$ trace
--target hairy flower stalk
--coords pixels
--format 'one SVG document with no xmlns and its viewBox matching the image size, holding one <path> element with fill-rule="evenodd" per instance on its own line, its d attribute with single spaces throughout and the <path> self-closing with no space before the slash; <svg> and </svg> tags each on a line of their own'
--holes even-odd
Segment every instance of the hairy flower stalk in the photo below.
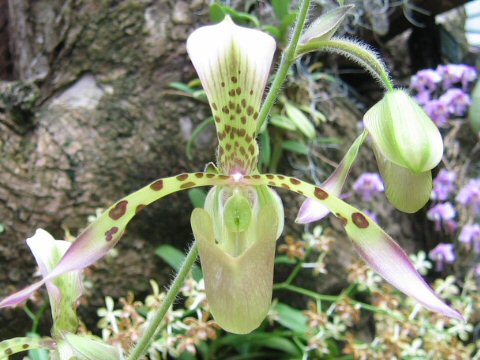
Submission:
<svg viewBox="0 0 480 360">
<path fill-rule="evenodd" d="M 392 284 L 430 309 L 458 319 L 462 318 L 460 314 L 441 301 L 418 273 L 402 249 L 367 215 L 337 197 L 367 133 L 363 133 L 348 152 L 344 161 L 323 187 L 312 185 L 295 178 L 274 174 L 260 174 L 257 169 L 258 147 L 256 140 L 258 133 L 262 99 L 276 45 L 273 38 L 262 32 L 237 26 L 228 18 L 216 25 L 202 27 L 191 34 L 187 42 L 187 49 L 205 90 L 215 121 L 219 144 L 217 154 L 218 163 L 207 172 L 186 173 L 158 180 L 117 202 L 79 236 L 54 269 L 40 281 L 0 302 L 0 307 L 14 305 L 26 299 L 45 282 L 69 271 L 78 270 L 90 265 L 103 256 L 118 242 L 128 223 L 143 207 L 174 192 L 201 186 L 213 186 L 208 194 L 204 209 L 194 209 L 191 218 L 192 228 L 198 247 L 210 309 L 217 323 L 229 332 L 248 333 L 260 325 L 268 311 L 271 303 L 275 244 L 283 229 L 284 214 L 281 200 L 272 187 L 293 191 L 310 199 L 298 217 L 307 222 L 322 218 L 328 210 L 341 221 L 356 250 L 372 268 Z M 382 128 L 374 134 L 380 143 L 380 151 L 414 175 L 428 171 L 433 161 L 428 156 L 415 159 L 407 159 L 393 147 L 382 147 Z M 385 112 L 382 107 L 368 123 L 377 124 L 377 116 Z M 338 25 L 337 14 L 329 14 L 336 17 L 329 23 L 333 30 Z M 387 99 L 394 101 L 399 96 L 403 102 L 403 93 L 394 93 Z M 391 116 L 387 121 L 388 129 L 397 129 L 390 123 L 396 119 Z M 331 31 L 321 28 L 321 36 L 331 36 Z M 316 39 L 311 29 L 307 39 Z M 131 359 L 138 359 L 139 350 Z M 410 112 L 415 115 L 416 107 Z M 314 214 L 320 210 L 320 217 Z"/>
</svg>

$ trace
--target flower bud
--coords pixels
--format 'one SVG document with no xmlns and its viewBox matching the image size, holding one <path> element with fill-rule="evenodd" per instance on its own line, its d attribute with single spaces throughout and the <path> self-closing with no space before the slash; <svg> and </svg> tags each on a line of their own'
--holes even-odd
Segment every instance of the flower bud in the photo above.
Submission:
<svg viewBox="0 0 480 360">
<path fill-rule="evenodd" d="M 364 119 L 365 126 L 373 138 L 376 147 L 386 159 L 401 167 L 406 168 L 416 174 L 420 174 L 433 168 L 441 161 L 443 150 L 443 141 L 438 129 L 421 107 L 403 90 L 395 90 L 389 92 L 365 114 Z"/>
</svg>

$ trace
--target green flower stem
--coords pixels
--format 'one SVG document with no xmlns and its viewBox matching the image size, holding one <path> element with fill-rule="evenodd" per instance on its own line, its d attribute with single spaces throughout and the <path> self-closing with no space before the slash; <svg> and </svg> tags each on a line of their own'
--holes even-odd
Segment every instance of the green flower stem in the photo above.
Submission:
<svg viewBox="0 0 480 360">
<path fill-rule="evenodd" d="M 286 49 L 283 53 L 279 67 L 275 75 L 269 91 L 262 105 L 258 118 L 257 131 L 261 128 L 267 117 L 272 107 L 275 102 L 287 75 L 288 71 L 295 60 L 296 56 L 296 51 L 298 42 L 305 24 L 305 22 L 310 4 L 310 0 L 303 0 L 300 6 L 299 12 L 296 21 L 292 36 Z"/>
<path fill-rule="evenodd" d="M 293 285 L 284 283 L 283 283 L 273 285 L 273 290 L 285 290 L 304 295 L 316 300 L 332 302 L 337 302 L 343 298 L 347 295 L 344 292 L 340 295 L 330 295 L 320 294 L 316 292 Z M 405 319 L 400 315 L 396 314 L 388 310 L 376 307 L 376 306 L 365 303 L 352 299 L 352 303 L 359 306 L 361 308 L 375 313 L 379 313 L 387 315 L 399 321 L 403 321 Z"/>
<path fill-rule="evenodd" d="M 376 54 L 367 47 L 356 42 L 350 40 L 339 38 L 334 38 L 327 40 L 313 40 L 300 47 L 297 52 L 297 56 L 306 53 L 314 51 L 328 51 L 338 53 L 347 57 L 363 66 L 384 86 L 387 91 L 393 91 L 394 87 L 391 81 L 388 73 L 382 61 L 378 59 Z"/>
<path fill-rule="evenodd" d="M 129 356 L 127 360 L 138 360 L 146 353 L 162 320 L 175 299 L 182 286 L 187 276 L 195 262 L 198 254 L 198 250 L 195 242 L 190 249 L 184 261 L 171 286 L 167 293 L 165 298 L 161 305 L 153 317 L 145 332 Z"/>
<path fill-rule="evenodd" d="M 287 279 L 288 280 L 285 280 L 284 284 L 291 284 L 295 279 L 302 268 L 303 264 L 303 261 L 298 261 L 296 265 L 292 271 Z M 304 259 L 306 259 L 312 252 L 312 248 L 308 248 L 305 254 Z"/>
</svg>

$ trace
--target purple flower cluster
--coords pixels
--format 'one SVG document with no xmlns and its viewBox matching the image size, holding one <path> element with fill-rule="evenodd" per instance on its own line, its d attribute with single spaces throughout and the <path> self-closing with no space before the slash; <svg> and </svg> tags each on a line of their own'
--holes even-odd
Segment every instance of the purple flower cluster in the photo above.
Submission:
<svg viewBox="0 0 480 360">
<path fill-rule="evenodd" d="M 480 253 L 480 225 L 478 224 L 468 224 L 463 227 L 459 237 L 459 241 L 473 247 L 473 248 L 476 253 Z"/>
<path fill-rule="evenodd" d="M 421 70 L 416 75 L 412 76 L 410 86 L 416 93 L 415 97 L 418 103 L 421 104 L 426 112 L 439 127 L 443 127 L 447 125 L 450 118 L 456 116 L 464 116 L 467 112 L 471 99 L 467 92 L 471 84 L 477 77 L 477 71 L 473 67 L 461 64 L 439 65 L 436 70 L 430 69 Z"/>
<path fill-rule="evenodd" d="M 467 185 L 461 188 L 456 198 L 457 202 L 464 205 L 469 207 L 473 210 L 476 215 L 480 214 L 480 179 L 471 179 L 467 184 Z"/>
<path fill-rule="evenodd" d="M 434 200 L 440 201 L 444 201 L 448 199 L 451 194 L 456 190 L 456 186 L 455 182 L 456 178 L 456 173 L 452 171 L 445 169 L 441 169 L 439 173 L 436 177 L 433 182 L 433 189 L 431 197 Z"/>
<path fill-rule="evenodd" d="M 455 209 L 449 201 L 444 203 L 439 203 L 434 206 L 428 210 L 427 214 L 427 218 L 435 222 L 435 230 L 439 232 L 443 229 L 448 233 L 451 234 L 457 230 L 458 225 L 454 219 L 456 215 Z"/>
<path fill-rule="evenodd" d="M 429 256 L 432 260 L 434 260 L 436 264 L 436 271 L 444 271 L 444 264 L 451 264 L 455 262 L 456 258 L 455 248 L 453 244 L 445 243 L 439 243 L 435 248 L 430 251 Z"/>
<path fill-rule="evenodd" d="M 378 173 L 364 173 L 354 182 L 353 187 L 354 191 L 361 195 L 363 201 L 371 201 L 375 195 L 379 193 L 384 191 L 384 186 L 381 178 Z"/>
</svg>

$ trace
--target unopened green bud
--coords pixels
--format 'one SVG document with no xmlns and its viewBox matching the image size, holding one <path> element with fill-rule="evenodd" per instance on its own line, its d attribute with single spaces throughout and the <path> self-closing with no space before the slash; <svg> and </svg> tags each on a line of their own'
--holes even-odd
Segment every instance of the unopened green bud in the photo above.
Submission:
<svg viewBox="0 0 480 360">
<path fill-rule="evenodd" d="M 432 170 L 441 160 L 443 152 L 443 142 L 438 128 L 419 105 L 403 90 L 395 90 L 389 92 L 364 115 L 364 125 L 371 135 L 377 148 L 386 159 L 417 174 Z"/>
</svg>

